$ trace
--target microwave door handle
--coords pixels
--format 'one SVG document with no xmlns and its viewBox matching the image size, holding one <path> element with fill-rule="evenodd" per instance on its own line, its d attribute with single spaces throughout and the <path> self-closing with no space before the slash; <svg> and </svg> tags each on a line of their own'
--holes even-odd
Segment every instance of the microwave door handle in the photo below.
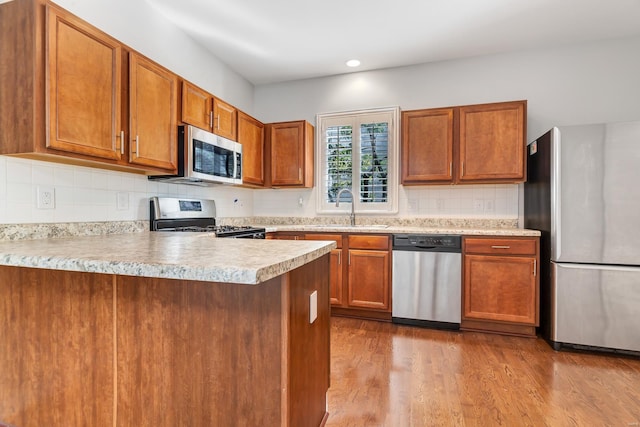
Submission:
<svg viewBox="0 0 640 427">
<path fill-rule="evenodd" d="M 228 156 L 227 157 L 226 166 L 227 176 L 234 177 L 235 175 L 235 163 L 234 165 L 235 159 L 235 153 L 232 152 L 232 155 Z"/>
</svg>

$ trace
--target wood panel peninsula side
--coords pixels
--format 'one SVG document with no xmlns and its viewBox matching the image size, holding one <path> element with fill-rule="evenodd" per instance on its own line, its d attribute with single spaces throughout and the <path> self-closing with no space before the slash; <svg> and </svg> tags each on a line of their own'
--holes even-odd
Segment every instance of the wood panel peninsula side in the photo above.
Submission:
<svg viewBox="0 0 640 427">
<path fill-rule="evenodd" d="M 322 426 L 326 421 L 326 394 L 329 384 L 329 254 L 336 244 L 328 242 L 216 239 L 203 233 L 143 233 L 120 235 L 0 242 L 0 420 L 16 426 L 254 426 Z M 317 293 L 317 318 L 312 318 L 311 294 Z"/>
</svg>

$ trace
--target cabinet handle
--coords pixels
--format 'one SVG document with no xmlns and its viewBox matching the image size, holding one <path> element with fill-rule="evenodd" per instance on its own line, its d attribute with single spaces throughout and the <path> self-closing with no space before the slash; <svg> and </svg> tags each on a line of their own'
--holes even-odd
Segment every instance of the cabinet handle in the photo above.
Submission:
<svg viewBox="0 0 640 427">
<path fill-rule="evenodd" d="M 121 131 L 119 136 L 120 140 L 120 153 L 123 154 L 124 154 L 124 131 Z"/>
<path fill-rule="evenodd" d="M 491 248 L 494 249 L 510 249 L 510 246 L 494 245 L 492 245 Z"/>
<path fill-rule="evenodd" d="M 136 135 L 135 142 L 135 151 L 132 151 L 132 154 L 138 154 L 139 148 L 139 137 L 140 136 Z"/>
<path fill-rule="evenodd" d="M 452 169 L 452 162 L 450 162 L 450 169 L 449 173 L 451 177 L 453 176 Z"/>
<path fill-rule="evenodd" d="M 349 251 L 348 261 L 348 265 L 351 265 L 351 251 Z"/>
<path fill-rule="evenodd" d="M 299 179 L 301 182 L 302 178 L 302 169 L 300 166 L 299 171 Z"/>
<path fill-rule="evenodd" d="M 339 255 L 338 264 L 341 265 L 341 252 L 342 254 L 341 250 L 338 254 Z"/>
<path fill-rule="evenodd" d="M 216 118 L 216 129 L 220 130 L 220 124 L 219 126 L 220 120 L 220 114 L 218 114 Z"/>
<path fill-rule="evenodd" d="M 461 167 L 462 173 L 461 171 L 461 176 L 464 176 L 465 172 L 465 164 L 463 161 Z"/>
<path fill-rule="evenodd" d="M 210 127 L 211 128 L 213 128 L 214 124 L 213 111 L 210 111 L 209 117 Z"/>
<path fill-rule="evenodd" d="M 537 276 L 537 260 L 534 259 L 533 266 L 533 275 L 534 277 Z"/>
</svg>

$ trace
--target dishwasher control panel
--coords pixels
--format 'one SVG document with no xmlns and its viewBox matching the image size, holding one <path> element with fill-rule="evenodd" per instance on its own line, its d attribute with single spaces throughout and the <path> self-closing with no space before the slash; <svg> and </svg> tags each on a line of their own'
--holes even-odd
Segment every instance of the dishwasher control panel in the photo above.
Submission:
<svg viewBox="0 0 640 427">
<path fill-rule="evenodd" d="M 418 234 L 395 234 L 393 237 L 393 249 L 398 250 L 424 250 L 448 252 L 461 252 L 461 236 L 457 235 L 440 235 Z"/>
</svg>

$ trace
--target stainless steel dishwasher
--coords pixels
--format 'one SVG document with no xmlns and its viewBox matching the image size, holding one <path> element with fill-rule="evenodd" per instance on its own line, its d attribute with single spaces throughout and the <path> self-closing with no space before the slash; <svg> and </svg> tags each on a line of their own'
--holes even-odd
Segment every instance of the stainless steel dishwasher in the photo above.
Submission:
<svg viewBox="0 0 640 427">
<path fill-rule="evenodd" d="M 453 235 L 395 234 L 393 238 L 392 301 L 392 322 L 445 329 L 459 329 L 461 318 L 461 237 Z"/>
</svg>

